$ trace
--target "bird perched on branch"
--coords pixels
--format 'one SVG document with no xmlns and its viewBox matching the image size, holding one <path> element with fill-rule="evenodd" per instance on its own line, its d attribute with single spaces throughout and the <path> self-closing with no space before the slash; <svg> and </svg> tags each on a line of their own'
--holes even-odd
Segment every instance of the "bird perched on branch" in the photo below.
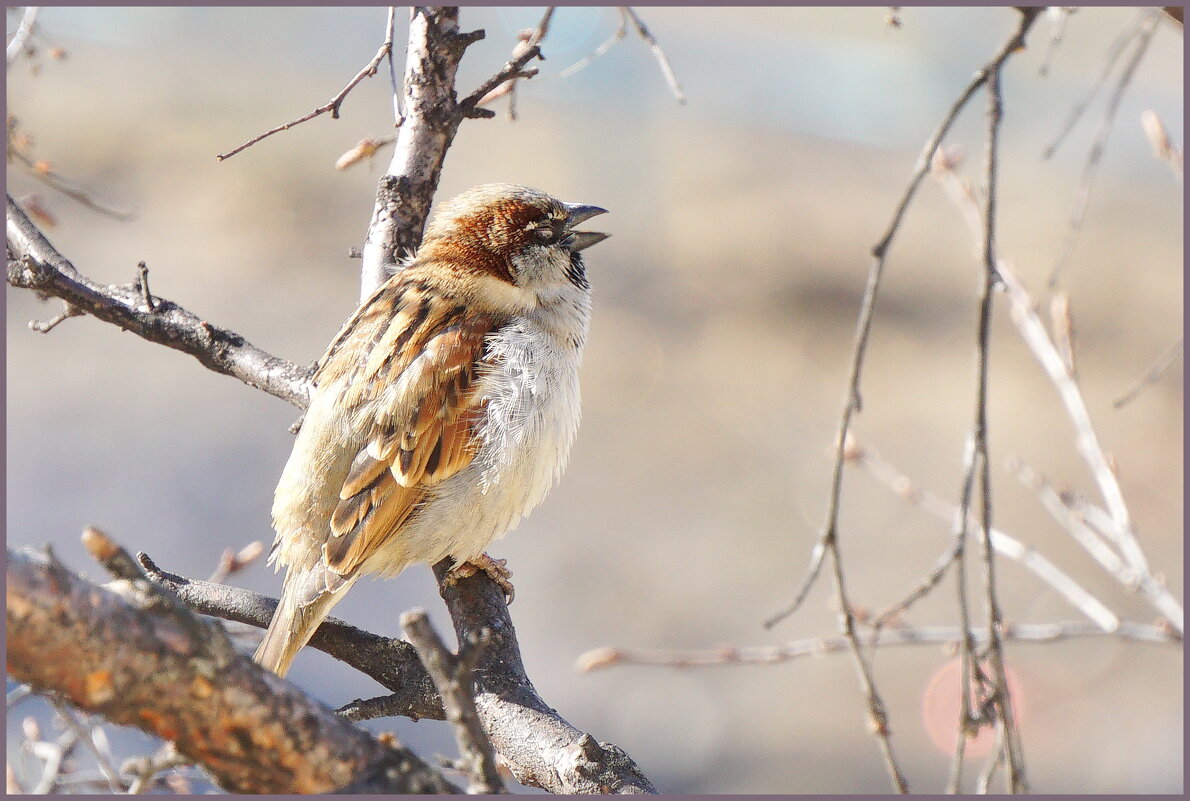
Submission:
<svg viewBox="0 0 1190 801">
<path fill-rule="evenodd" d="M 581 252 L 608 236 L 574 227 L 605 209 L 559 201 L 542 192 L 520 186 L 495 184 L 475 187 L 443 206 L 429 225 L 419 252 L 356 309 L 317 364 L 311 402 L 276 491 L 272 512 L 276 536 L 270 560 L 288 568 L 281 601 L 254 660 L 282 676 L 334 605 L 365 573 L 390 578 L 412 564 L 454 558 L 448 581 L 484 570 L 511 595 L 510 572 L 484 550 L 541 502 L 564 468 L 580 417 L 578 371 L 590 318 L 590 292 Z"/>
</svg>

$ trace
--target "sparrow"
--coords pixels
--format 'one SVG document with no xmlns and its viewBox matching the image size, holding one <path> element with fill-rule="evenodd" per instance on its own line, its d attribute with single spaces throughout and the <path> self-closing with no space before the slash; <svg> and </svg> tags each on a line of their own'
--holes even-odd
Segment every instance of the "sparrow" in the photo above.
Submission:
<svg viewBox="0 0 1190 801">
<path fill-rule="evenodd" d="M 364 574 L 392 578 L 412 564 L 454 559 L 448 581 L 484 570 L 512 596 L 509 570 L 484 552 L 542 501 L 563 472 L 580 420 L 579 368 L 591 315 L 591 297 L 581 251 L 607 238 L 605 233 L 575 230 L 575 226 L 607 210 L 595 206 L 562 202 L 536 189 L 493 183 L 469 189 L 436 211 L 417 252 L 354 311 L 315 366 L 311 402 L 275 492 L 272 515 L 276 535 L 269 563 L 287 568 L 280 604 L 253 659 L 281 677 L 333 607 Z"/>
</svg>

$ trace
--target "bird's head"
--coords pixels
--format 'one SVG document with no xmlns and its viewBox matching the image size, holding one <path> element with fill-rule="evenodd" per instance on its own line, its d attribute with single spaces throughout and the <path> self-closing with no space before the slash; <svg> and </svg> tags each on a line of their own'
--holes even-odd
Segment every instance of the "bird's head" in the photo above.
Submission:
<svg viewBox="0 0 1190 801">
<path fill-rule="evenodd" d="M 608 237 L 606 233 L 574 230 L 576 225 L 607 210 L 595 206 L 562 202 L 538 190 L 510 184 L 487 184 L 472 188 L 440 207 L 427 229 L 418 257 L 448 260 L 469 271 L 485 273 L 522 289 L 541 295 L 571 287 L 586 290 L 588 286 L 580 252 Z"/>
</svg>

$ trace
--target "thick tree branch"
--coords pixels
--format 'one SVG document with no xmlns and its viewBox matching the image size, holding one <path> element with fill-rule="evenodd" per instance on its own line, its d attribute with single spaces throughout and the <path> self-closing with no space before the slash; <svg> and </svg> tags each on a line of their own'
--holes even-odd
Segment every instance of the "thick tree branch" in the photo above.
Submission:
<svg viewBox="0 0 1190 801">
<path fill-rule="evenodd" d="M 326 620 L 311 639 L 310 645 L 364 673 L 395 694 L 386 698 L 385 713 L 419 719 L 444 719 L 443 709 L 435 687 L 412 646 L 406 642 L 373 634 L 331 617 Z M 251 591 L 221 584 L 189 579 L 163 571 L 148 556 L 140 554 L 140 562 L 149 580 L 172 591 L 184 603 L 197 612 L 266 629 L 277 607 L 277 600 Z M 356 700 L 353 705 L 372 703 Z"/>
<path fill-rule="evenodd" d="M 515 632 L 501 588 L 482 573 L 447 585 L 443 580 L 452 563 L 448 558 L 434 566 L 441 594 L 451 614 L 458 640 L 465 643 L 487 628 L 488 645 L 482 651 L 475 667 L 477 710 L 493 746 L 521 783 L 561 794 L 657 793 L 656 789 L 626 753 L 615 745 L 600 742 L 570 724 L 540 698 L 525 672 Z"/>
<path fill-rule="evenodd" d="M 145 339 L 191 355 L 209 369 L 232 377 L 304 409 L 310 400 L 309 369 L 269 354 L 252 345 L 237 333 L 211 324 L 176 304 L 160 297 L 153 298 L 152 309 L 146 306 L 140 284 L 103 285 L 86 278 L 54 247 L 9 195 L 7 199 L 6 227 L 8 252 L 7 277 L 9 285 L 62 299 L 71 307 L 136 334 Z"/>
<path fill-rule="evenodd" d="M 458 65 L 467 47 L 485 37 L 482 30 L 462 34 L 458 28 L 458 7 L 413 7 L 411 15 L 401 106 L 404 110 L 391 161 L 379 183 L 376 202 L 362 251 L 361 302 L 383 283 L 403 256 L 414 253 L 421 239 L 446 156 L 461 123 L 466 117 L 491 117 L 494 113 L 475 106 L 487 91 L 514 76 L 531 77 L 522 67 L 540 51 L 534 46 L 509 63 L 464 100 L 456 100 L 455 81 Z"/>
<path fill-rule="evenodd" d="M 601 743 L 572 726 L 538 696 L 526 674 L 502 590 L 482 573 L 443 588 L 441 578 L 450 565 L 448 559 L 434 568 L 461 642 L 487 629 L 489 641 L 475 664 L 477 714 L 495 749 L 521 783 L 557 793 L 654 793 L 658 792 L 624 751 L 613 744 Z M 359 630 L 333 618 L 326 619 L 309 644 L 354 667 L 394 692 L 392 696 L 351 702 L 340 711 L 350 719 L 367 719 L 388 714 L 444 719 L 444 712 L 433 684 L 410 644 Z M 179 577 L 163 571 L 143 554 L 139 558 L 149 580 L 173 591 L 182 601 L 197 612 L 266 628 L 278 601 L 242 589 Z"/>
<path fill-rule="evenodd" d="M 142 608 L 77 576 L 51 558 L 9 551 L 7 575 L 7 652 L 9 673 L 39 690 L 56 692 L 80 709 L 100 713 L 114 722 L 134 726 L 176 743 L 179 753 L 204 765 L 224 788 L 237 792 L 318 793 L 355 785 L 392 792 L 458 792 L 455 788 L 408 751 L 388 748 L 308 697 L 292 685 L 260 669 L 247 658 L 220 648 L 216 627 L 192 617 L 192 625 L 182 625 L 176 615 L 164 615 L 152 605 Z"/>
</svg>

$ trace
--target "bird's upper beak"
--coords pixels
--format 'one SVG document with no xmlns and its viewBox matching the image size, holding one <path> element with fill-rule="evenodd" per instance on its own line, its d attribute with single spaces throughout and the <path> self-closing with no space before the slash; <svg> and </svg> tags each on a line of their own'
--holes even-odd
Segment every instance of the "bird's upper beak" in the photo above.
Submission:
<svg viewBox="0 0 1190 801">
<path fill-rule="evenodd" d="M 607 210 L 597 206 L 569 203 L 562 203 L 569 213 L 567 224 L 568 228 L 572 228 L 588 219 L 597 215 L 607 213 Z M 600 232 L 580 231 L 572 231 L 570 237 L 570 251 L 576 252 L 597 244 L 610 236 L 610 234 Z"/>
</svg>

